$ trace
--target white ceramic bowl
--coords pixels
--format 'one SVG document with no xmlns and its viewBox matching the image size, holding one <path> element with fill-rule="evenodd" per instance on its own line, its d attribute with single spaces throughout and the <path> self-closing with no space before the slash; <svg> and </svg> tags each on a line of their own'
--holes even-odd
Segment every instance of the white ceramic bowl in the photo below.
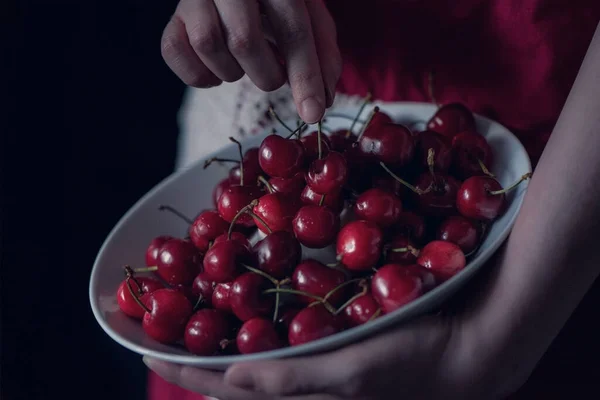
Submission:
<svg viewBox="0 0 600 400">
<path fill-rule="evenodd" d="M 186 235 L 186 224 L 169 213 L 157 211 L 160 204 L 168 204 L 191 216 L 195 216 L 201 209 L 212 208 L 212 188 L 227 175 L 227 169 L 216 166 L 204 170 L 202 161 L 187 169 L 178 172 L 165 179 L 136 203 L 121 219 L 109 235 L 100 250 L 92 270 L 89 291 L 90 302 L 94 315 L 102 328 L 112 339 L 134 352 L 170 362 L 220 370 L 235 362 L 293 357 L 327 351 L 358 341 L 435 309 L 469 281 L 507 238 L 522 204 L 527 181 L 508 194 L 509 206 L 506 213 L 494 223 L 479 250 L 470 260 L 464 270 L 448 281 L 409 304 L 369 323 L 304 345 L 249 355 L 206 357 L 193 356 L 182 349 L 161 344 L 144 335 L 140 322 L 129 318 L 120 311 L 116 299 L 116 290 L 123 278 L 123 265 L 143 266 L 145 251 L 149 243 L 155 236 L 167 234 L 182 237 Z M 495 160 L 492 169 L 503 186 L 509 185 L 531 170 L 531 164 L 525 149 L 514 135 L 501 125 L 483 117 L 476 116 L 477 129 L 484 135 L 494 150 Z M 436 109 L 433 104 L 413 103 L 394 103 L 379 106 L 396 121 L 409 125 L 429 119 Z M 229 158 L 238 158 L 237 147 L 233 144 L 209 156 Z M 350 120 L 337 117 L 327 117 L 327 126 L 333 129 L 349 127 Z M 258 135 L 243 142 L 244 148 L 259 146 L 264 135 Z M 329 114 L 357 115 L 358 107 L 340 110 L 330 110 Z M 294 125 L 296 121 L 289 121 L 290 126 Z M 271 130 L 265 129 L 265 136 Z"/>
</svg>

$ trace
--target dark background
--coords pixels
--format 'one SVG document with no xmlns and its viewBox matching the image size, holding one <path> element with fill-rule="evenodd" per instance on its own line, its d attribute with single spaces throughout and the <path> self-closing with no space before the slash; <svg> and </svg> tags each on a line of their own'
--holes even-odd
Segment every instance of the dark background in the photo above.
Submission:
<svg viewBox="0 0 600 400">
<path fill-rule="evenodd" d="M 75 394 L 84 399 L 144 399 L 146 371 L 139 356 L 122 348 L 106 336 L 94 319 L 88 303 L 88 281 L 94 258 L 104 239 L 116 222 L 138 198 L 173 171 L 177 133 L 176 117 L 184 87 L 165 65 L 160 55 L 160 34 L 175 5 L 175 1 L 122 0 L 118 1 L 22 1 L 2 1 L 0 13 L 3 49 L 0 57 L 2 68 L 1 169 L 1 233 L 2 368 L 1 387 L 3 400 L 26 399 L 53 399 Z M 566 398 L 558 394 L 559 388 L 570 394 L 598 387 L 600 346 L 598 323 L 599 290 L 589 293 L 519 398 L 538 398 L 539 390 L 553 398 Z"/>
</svg>

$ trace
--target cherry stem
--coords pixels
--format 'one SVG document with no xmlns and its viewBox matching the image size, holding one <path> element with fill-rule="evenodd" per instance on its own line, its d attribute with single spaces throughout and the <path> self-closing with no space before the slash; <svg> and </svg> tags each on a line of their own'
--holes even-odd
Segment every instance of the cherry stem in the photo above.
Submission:
<svg viewBox="0 0 600 400">
<path fill-rule="evenodd" d="M 138 268 L 134 269 L 134 272 L 138 273 L 149 272 L 154 272 L 158 270 L 158 267 L 156 266 L 152 266 L 148 267 Z"/>
<path fill-rule="evenodd" d="M 298 295 L 308 297 L 316 300 L 319 304 L 323 304 L 331 313 L 335 312 L 335 310 L 324 298 L 302 291 L 292 289 L 282 288 L 275 288 L 271 289 L 263 290 L 263 294 L 279 293 Z"/>
<path fill-rule="evenodd" d="M 338 291 L 347 286 L 353 283 L 357 282 L 361 282 L 360 286 L 362 287 L 366 287 L 366 280 L 363 278 L 358 278 L 346 281 L 339 285 L 334 288 L 325 295 L 323 299 L 326 301 L 334 294 Z"/>
<path fill-rule="evenodd" d="M 303 122 L 299 125 L 296 130 L 292 131 L 286 138 L 287 139 L 289 139 L 296 134 L 297 138 L 300 138 L 303 129 L 307 128 L 307 124 Z"/>
<path fill-rule="evenodd" d="M 375 312 L 369 319 L 367 322 L 371 321 L 375 319 L 381 315 L 382 311 L 381 307 L 380 309 L 379 307 Z"/>
<path fill-rule="evenodd" d="M 271 192 L 271 194 L 276 192 L 272 185 L 261 175 L 259 176 L 258 177 L 258 182 L 262 183 L 267 189 L 270 194 Z"/>
<path fill-rule="evenodd" d="M 147 306 L 143 304 L 136 294 L 134 292 L 130 282 L 131 276 L 128 276 L 125 281 L 128 289 L 131 295 L 139 306 L 147 313 L 151 313 L 151 311 Z"/>
<path fill-rule="evenodd" d="M 371 98 L 371 94 L 369 91 L 366 96 L 357 114 L 353 120 L 351 125 L 350 127 L 346 133 L 345 137 L 349 139 L 352 134 L 352 132 L 355 125 L 367 104 L 370 102 Z"/>
<path fill-rule="evenodd" d="M 362 127 L 357 137 L 356 141 L 358 141 L 362 136 L 371 122 L 376 113 L 380 112 L 379 111 L 379 107 L 377 105 L 371 112 L 368 117 L 366 122 Z"/>
<path fill-rule="evenodd" d="M 237 145 L 240 158 L 239 168 L 240 170 L 240 186 L 244 186 L 244 174 L 243 157 L 242 146 L 240 142 L 234 138 L 229 136 L 229 140 Z"/>
<path fill-rule="evenodd" d="M 273 323 L 276 323 L 278 318 L 280 302 L 280 292 L 276 292 L 275 297 L 275 303 L 273 317 Z M 280 285 L 278 282 L 276 285 L 276 289 L 280 289 Z"/>
<path fill-rule="evenodd" d="M 193 308 L 193 310 L 194 312 L 198 310 L 200 306 L 204 301 L 204 299 L 202 295 L 200 295 L 196 303 Z"/>
<path fill-rule="evenodd" d="M 387 172 L 396 180 L 408 188 L 415 193 L 419 195 L 424 195 L 422 194 L 428 193 L 427 192 L 415 187 L 396 175 L 396 174 L 391 171 L 383 162 L 380 162 L 381 167 Z"/>
<path fill-rule="evenodd" d="M 325 203 L 324 202 L 326 195 L 321 195 L 321 197 L 319 201 L 318 205 L 321 206 Z"/>
<path fill-rule="evenodd" d="M 124 268 L 124 270 L 126 277 L 127 278 L 131 278 L 136 285 L 137 286 L 139 295 L 143 295 L 143 291 L 141 286 L 140 284 L 134 276 L 134 270 L 128 265 L 127 264 Z"/>
<path fill-rule="evenodd" d="M 435 162 L 435 150 L 432 148 L 428 148 L 427 164 L 430 172 L 434 180 L 435 180 L 435 174 L 434 170 Z"/>
<path fill-rule="evenodd" d="M 259 269 L 252 267 L 249 266 L 245 264 L 242 264 L 243 267 L 251 272 L 261 276 L 270 281 L 275 285 L 279 286 L 281 283 L 277 280 L 265 272 Z"/>
<path fill-rule="evenodd" d="M 255 213 L 251 210 L 247 210 L 246 213 L 252 217 L 257 220 L 265 227 L 269 234 L 273 233 L 272 232 L 272 230 L 268 225 L 264 219 Z"/>
<path fill-rule="evenodd" d="M 322 129 L 322 121 L 319 121 L 318 124 L 317 136 L 318 144 L 318 158 L 319 160 L 322 159 L 322 145 L 321 141 Z"/>
<path fill-rule="evenodd" d="M 523 175 L 518 181 L 514 183 L 510 186 L 508 188 L 495 191 L 489 191 L 488 194 L 492 195 L 496 195 L 503 194 L 513 189 L 518 186 L 522 182 L 531 178 L 532 174 L 531 172 L 528 173 Z"/>
<path fill-rule="evenodd" d="M 368 287 L 365 282 L 361 285 L 363 290 L 352 297 L 336 310 L 335 314 L 337 315 L 341 312 L 353 302 L 357 299 L 365 295 L 368 291 Z"/>
<path fill-rule="evenodd" d="M 326 264 L 327 267 L 333 269 L 334 269 L 343 273 L 347 276 L 349 276 L 349 272 L 345 269 L 339 265 L 339 259 L 337 263 Z"/>
<path fill-rule="evenodd" d="M 413 247 L 414 246 L 407 245 L 406 247 L 400 248 L 393 248 L 388 251 L 390 251 L 396 253 L 404 253 L 408 252 L 415 256 L 416 257 L 418 257 L 420 253 L 420 250 Z"/>
<path fill-rule="evenodd" d="M 495 178 L 495 175 L 490 172 L 481 159 L 477 159 L 478 163 L 484 174 L 493 178 Z"/>
<path fill-rule="evenodd" d="M 272 116 L 284 127 L 290 132 L 294 133 L 296 131 L 292 129 L 287 125 L 283 121 L 274 110 L 273 107 L 270 106 L 269 108 L 269 112 L 271 116 Z"/>
<path fill-rule="evenodd" d="M 193 224 L 193 220 L 183 214 L 174 208 L 168 205 L 161 205 L 158 207 L 159 211 L 168 211 L 174 214 L 184 221 L 189 224 Z"/>
<path fill-rule="evenodd" d="M 209 166 L 214 162 L 218 162 L 223 163 L 223 162 L 240 163 L 240 161 L 232 159 L 214 157 L 210 159 L 205 161 L 203 169 L 205 169 Z"/>
<path fill-rule="evenodd" d="M 236 222 L 241 216 L 242 215 L 252 208 L 258 204 L 258 200 L 255 199 L 249 204 L 242 208 L 233 218 L 228 230 L 228 240 L 231 240 L 231 236 Z"/>
</svg>

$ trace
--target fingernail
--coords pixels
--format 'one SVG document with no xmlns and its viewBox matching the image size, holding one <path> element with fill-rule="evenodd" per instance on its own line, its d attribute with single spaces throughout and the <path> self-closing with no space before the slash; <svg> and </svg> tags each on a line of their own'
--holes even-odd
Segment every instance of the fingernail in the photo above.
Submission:
<svg viewBox="0 0 600 400">
<path fill-rule="evenodd" d="M 254 390 L 254 382 L 252 376 L 242 370 L 236 369 L 235 368 L 226 372 L 224 379 L 230 385 L 249 390 Z"/>
<path fill-rule="evenodd" d="M 315 97 L 311 97 L 304 100 L 301 104 L 301 110 L 302 118 L 305 122 L 310 123 L 316 123 L 321 117 L 324 110 L 324 103 L 322 100 Z"/>
</svg>

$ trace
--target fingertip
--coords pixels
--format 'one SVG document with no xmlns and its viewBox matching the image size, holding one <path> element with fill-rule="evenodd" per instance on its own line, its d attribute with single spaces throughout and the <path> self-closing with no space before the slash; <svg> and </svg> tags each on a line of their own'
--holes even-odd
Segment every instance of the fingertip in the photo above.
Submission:
<svg viewBox="0 0 600 400">
<path fill-rule="evenodd" d="M 301 103 L 299 109 L 299 113 L 304 122 L 311 124 L 320 121 L 324 114 L 325 110 L 325 101 L 318 96 L 314 96 L 304 99 Z"/>
<path fill-rule="evenodd" d="M 230 385 L 245 389 L 252 390 L 254 389 L 254 380 L 250 370 L 249 370 L 242 365 L 233 365 L 225 372 L 224 377 L 224 382 Z"/>
</svg>

